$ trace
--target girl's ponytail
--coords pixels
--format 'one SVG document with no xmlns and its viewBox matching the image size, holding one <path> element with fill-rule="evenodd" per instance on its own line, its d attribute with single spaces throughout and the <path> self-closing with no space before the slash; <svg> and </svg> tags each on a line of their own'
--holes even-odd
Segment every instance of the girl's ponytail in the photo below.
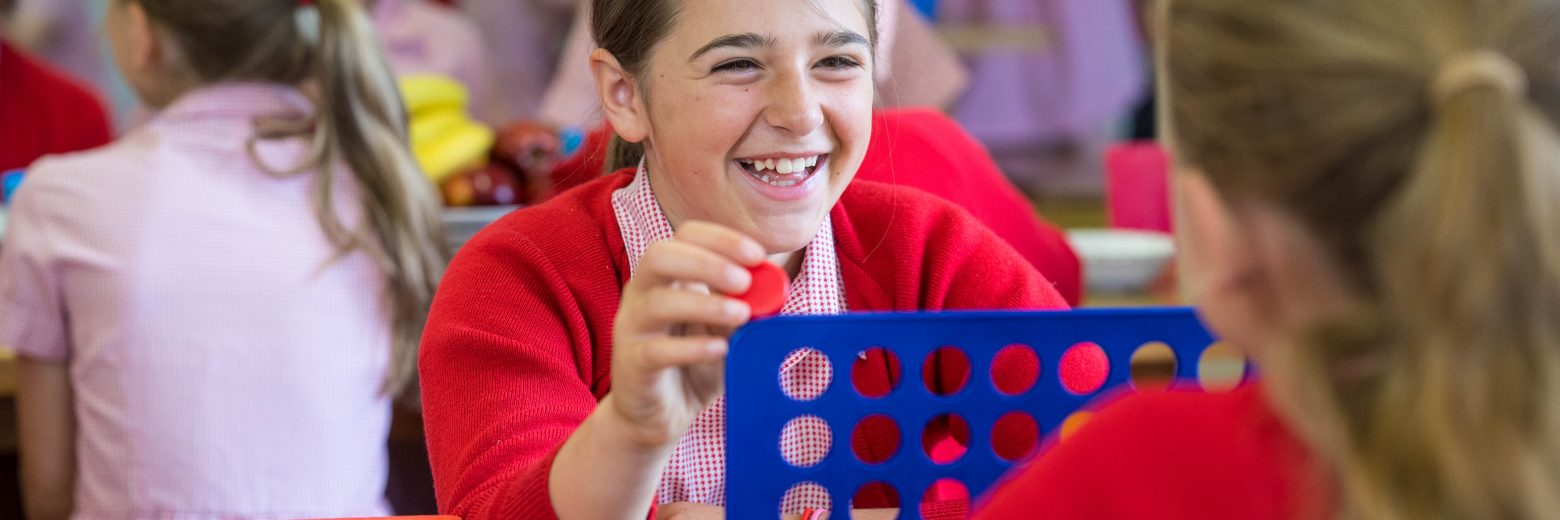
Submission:
<svg viewBox="0 0 1560 520">
<path fill-rule="evenodd" d="M 1368 275 L 1378 289 L 1371 314 L 1379 316 L 1379 326 L 1359 344 L 1317 342 L 1292 351 L 1297 360 L 1321 373 L 1344 374 L 1360 352 L 1372 349 L 1374 375 L 1351 384 L 1313 386 L 1300 406 L 1340 421 L 1333 431 L 1341 493 L 1353 516 L 1377 518 L 1540 518 L 1560 512 L 1554 485 L 1560 484 L 1560 415 L 1552 398 L 1560 394 L 1560 320 L 1560 220 L 1552 207 L 1560 193 L 1560 166 L 1554 129 L 1526 98 L 1527 79 L 1521 66 L 1498 52 L 1465 50 L 1444 57 L 1429 91 L 1430 127 L 1417 161 L 1365 240 Z"/>
<path fill-rule="evenodd" d="M 316 185 L 317 211 L 328 235 L 344 248 L 362 247 L 374 255 L 389 279 L 389 307 L 394 341 L 391 370 L 385 389 L 396 393 L 414 382 L 418 346 L 431 301 L 447 260 L 439 200 L 409 151 L 406 114 L 394 77 L 369 21 L 357 0 L 314 0 L 319 25 L 313 63 L 319 109 L 314 143 L 321 161 Z M 366 241 L 359 230 L 346 229 L 337 217 L 331 194 L 341 163 L 349 167 L 360 188 L 364 216 L 373 236 Z"/>
</svg>

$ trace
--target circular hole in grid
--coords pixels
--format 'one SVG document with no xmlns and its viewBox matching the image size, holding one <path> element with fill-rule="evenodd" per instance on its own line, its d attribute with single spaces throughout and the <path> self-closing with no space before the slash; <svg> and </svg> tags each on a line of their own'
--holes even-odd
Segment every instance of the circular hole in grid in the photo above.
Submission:
<svg viewBox="0 0 1560 520">
<path fill-rule="evenodd" d="M 922 367 L 923 382 L 928 390 L 939 396 L 951 396 L 962 390 L 968 383 L 971 371 L 970 360 L 965 352 L 955 346 L 943 346 L 935 350 L 927 356 Z"/>
<path fill-rule="evenodd" d="M 897 511 L 890 511 L 901 508 L 901 498 L 896 488 L 891 484 L 881 481 L 875 481 L 864 484 L 857 490 L 851 501 L 851 519 L 891 520 L 904 516 Z"/>
<path fill-rule="evenodd" d="M 1018 461 L 1033 455 L 1037 447 L 1040 434 L 1038 422 L 1029 414 L 1015 411 L 1003 415 L 994 423 L 991 434 L 992 445 L 998 457 L 1007 461 Z"/>
<path fill-rule="evenodd" d="M 1223 392 L 1231 390 L 1238 386 L 1244 377 L 1246 368 L 1246 357 L 1239 349 L 1222 342 L 1213 345 L 1203 351 L 1198 360 L 1197 373 L 1198 381 L 1206 392 Z"/>
<path fill-rule="evenodd" d="M 852 450 L 857 459 L 867 464 L 881 464 L 892 458 L 900 449 L 902 434 L 897 422 L 887 415 L 875 414 L 864 418 L 853 427 L 851 438 Z"/>
<path fill-rule="evenodd" d="M 788 489 L 781 499 L 779 512 L 782 517 L 787 514 L 794 515 L 802 513 L 806 509 L 828 509 L 832 507 L 832 501 L 827 489 L 815 482 L 808 481 L 795 484 Z"/>
<path fill-rule="evenodd" d="M 794 467 L 803 468 L 815 466 L 825 458 L 832 447 L 832 434 L 826 421 L 819 417 L 811 415 L 805 415 L 793 419 L 784 426 L 780 435 L 780 448 L 783 460 Z"/>
<path fill-rule="evenodd" d="M 1110 368 L 1109 360 L 1103 349 L 1097 344 L 1092 342 L 1080 342 L 1069 347 L 1060 358 L 1058 369 L 1062 385 L 1068 391 L 1077 395 L 1087 395 L 1098 391 L 1104 384 L 1109 374 Z"/>
<path fill-rule="evenodd" d="M 969 423 L 959 415 L 950 413 L 939 415 L 929 420 L 923 430 L 922 441 L 923 451 L 934 464 L 950 464 L 962 458 L 968 450 L 970 435 Z"/>
<path fill-rule="evenodd" d="M 1093 416 L 1093 412 L 1079 411 L 1068 416 L 1063 422 L 1060 429 L 1060 439 L 1064 440 L 1068 438 L 1085 425 Z"/>
<path fill-rule="evenodd" d="M 1020 344 L 1012 344 L 1004 347 L 994 356 L 990 372 L 991 378 L 998 391 L 1005 395 L 1017 395 L 1029 391 L 1036 384 L 1040 370 L 1040 359 L 1032 347 Z"/>
<path fill-rule="evenodd" d="M 1166 343 L 1156 341 L 1143 344 L 1134 352 L 1130 360 L 1130 380 L 1133 388 L 1140 390 L 1155 390 L 1167 388 L 1175 377 L 1178 361 L 1172 348 Z"/>
<path fill-rule="evenodd" d="M 902 377 L 902 368 L 899 358 L 893 351 L 880 347 L 871 347 L 858 355 L 852 366 L 851 378 L 854 389 L 861 395 L 868 398 L 881 398 L 886 396 L 896 388 Z"/>
<path fill-rule="evenodd" d="M 967 514 L 970 509 L 970 495 L 967 487 L 961 481 L 950 478 L 944 478 L 933 482 L 922 495 L 919 510 L 923 518 L 933 518 L 950 517 L 954 514 Z"/>
<path fill-rule="evenodd" d="M 826 355 L 814 348 L 806 347 L 792 351 L 781 363 L 779 376 L 782 393 L 796 401 L 810 401 L 818 397 L 827 390 L 832 380 L 832 365 Z"/>
</svg>

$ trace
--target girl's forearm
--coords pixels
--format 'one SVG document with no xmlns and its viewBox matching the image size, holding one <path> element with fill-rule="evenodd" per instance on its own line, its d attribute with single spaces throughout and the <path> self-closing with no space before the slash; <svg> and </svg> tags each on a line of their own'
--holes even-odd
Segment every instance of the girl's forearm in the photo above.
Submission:
<svg viewBox="0 0 1560 520">
<path fill-rule="evenodd" d="M 563 520 L 644 518 L 652 506 L 662 470 L 670 455 L 671 445 L 663 448 L 641 446 L 633 441 L 628 429 L 614 413 L 609 394 L 569 438 L 555 458 L 549 477 L 549 494 L 555 511 Z"/>
</svg>

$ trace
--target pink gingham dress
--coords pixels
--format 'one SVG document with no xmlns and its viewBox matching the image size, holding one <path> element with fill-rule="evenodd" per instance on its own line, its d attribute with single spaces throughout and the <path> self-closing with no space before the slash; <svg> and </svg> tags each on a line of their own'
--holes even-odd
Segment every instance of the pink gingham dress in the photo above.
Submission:
<svg viewBox="0 0 1560 520">
<path fill-rule="evenodd" d="M 42 159 L 31 167 L 14 203 L 0 255 L 0 346 L 27 358 L 68 365 L 77 422 L 74 519 L 206 519 L 380 516 L 390 513 L 384 499 L 388 462 L 385 446 L 391 415 L 390 399 L 379 391 L 388 371 L 391 343 L 384 274 L 369 257 L 357 251 L 332 262 L 336 249 L 326 238 L 313 212 L 314 172 L 280 178 L 261 171 L 245 150 L 257 115 L 310 115 L 312 103 L 295 89 L 275 85 L 245 84 L 208 87 L 188 94 L 114 144 L 91 151 Z M 301 163 L 311 144 L 304 138 L 257 141 L 256 152 L 274 169 L 289 169 Z M 336 205 L 349 228 L 362 221 L 350 172 L 339 171 Z"/>
<path fill-rule="evenodd" d="M 657 499 L 658 503 L 692 502 L 724 506 L 725 474 L 725 400 L 722 396 L 699 414 L 677 445 L 663 473 Z M 805 250 L 800 273 L 792 283 L 791 291 L 781 311 L 785 315 L 831 315 L 846 312 L 846 302 L 830 219 L 825 217 L 814 239 Z M 623 237 L 632 275 L 649 244 L 673 238 L 673 230 L 654 197 L 645 168 L 641 166 L 632 183 L 612 193 L 612 204 Z M 789 356 L 780 367 L 783 387 L 793 395 L 817 396 L 830 384 L 830 376 L 827 358 L 816 352 L 801 352 Z M 827 455 L 831 434 L 823 421 L 804 421 L 780 434 L 781 452 L 787 460 L 814 463 Z M 825 509 L 831 506 L 828 495 L 816 487 L 801 487 L 787 494 L 781 506 L 782 512 L 795 514 L 806 508 Z M 754 445 L 740 449 L 763 449 Z"/>
</svg>

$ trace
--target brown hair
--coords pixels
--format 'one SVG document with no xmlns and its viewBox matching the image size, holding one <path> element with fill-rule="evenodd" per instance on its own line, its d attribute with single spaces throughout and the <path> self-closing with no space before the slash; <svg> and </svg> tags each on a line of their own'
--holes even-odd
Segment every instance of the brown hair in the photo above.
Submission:
<svg viewBox="0 0 1560 520">
<path fill-rule="evenodd" d="M 1329 320 L 1287 348 L 1273 349 L 1264 370 L 1275 403 L 1325 464 L 1341 517 L 1396 518 L 1560 518 L 1560 212 L 1560 142 L 1555 131 L 1560 112 L 1560 3 L 1547 0 L 1169 0 L 1161 58 L 1170 137 L 1182 163 L 1199 167 L 1227 199 L 1264 201 L 1284 208 L 1309 228 L 1364 301 L 1356 313 Z M 1451 63 L 1482 51 L 1527 78 L 1526 91 L 1492 78 L 1462 83 L 1449 91 L 1431 92 Z"/>
<path fill-rule="evenodd" d="M 677 0 L 591 0 L 591 29 L 597 45 L 613 55 L 628 75 L 642 78 L 647 61 L 655 46 L 664 39 L 676 17 L 679 5 Z M 639 143 L 629 143 L 614 135 L 607 152 L 606 168 L 608 173 L 638 164 L 643 155 L 643 146 Z M 877 0 L 862 0 L 868 27 L 868 38 L 875 45 L 878 40 L 877 21 Z"/>
<path fill-rule="evenodd" d="M 396 83 L 368 19 L 357 0 L 317 0 L 312 7 L 301 6 L 297 0 L 131 0 L 142 6 L 153 21 L 173 38 L 196 81 L 202 84 L 230 81 L 254 81 L 313 87 L 318 106 L 313 135 L 315 156 L 305 167 L 315 169 L 315 212 L 328 237 L 345 253 L 359 248 L 372 256 L 386 274 L 390 290 L 387 305 L 393 333 L 392 362 L 385 389 L 399 393 L 415 381 L 417 349 L 428 310 L 447 257 L 437 197 L 409 151 L 404 109 Z M 342 162 L 360 186 L 363 215 L 371 230 L 348 229 L 338 216 L 331 193 Z"/>
</svg>

